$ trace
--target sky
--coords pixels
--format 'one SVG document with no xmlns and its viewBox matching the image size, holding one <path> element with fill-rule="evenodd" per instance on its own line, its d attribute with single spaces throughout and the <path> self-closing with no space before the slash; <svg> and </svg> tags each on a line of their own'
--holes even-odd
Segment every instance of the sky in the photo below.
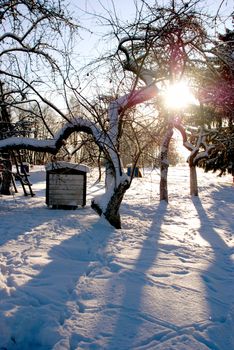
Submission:
<svg viewBox="0 0 234 350">
<path fill-rule="evenodd" d="M 108 51 L 114 53 L 118 44 L 116 39 L 110 39 L 106 40 L 103 36 L 111 31 L 111 27 L 102 24 L 108 21 L 101 19 L 102 25 L 97 15 L 100 15 L 106 18 L 110 18 L 110 14 L 113 18 L 117 17 L 119 22 L 131 22 L 135 18 L 136 6 L 139 8 L 141 1 L 139 0 L 78 0 L 80 1 L 70 0 L 69 2 L 73 15 L 79 19 L 82 26 L 88 30 L 81 30 L 80 33 L 81 38 L 77 40 L 76 49 L 78 61 L 77 61 L 81 66 L 87 64 L 93 59 L 102 55 Z M 226 21 L 231 12 L 234 10 L 233 1 L 229 0 L 221 1 L 223 0 L 202 0 L 198 2 L 198 6 L 208 13 L 215 15 L 220 7 L 219 13 L 222 25 L 217 29 L 221 32 L 225 32 L 225 25 L 231 28 L 232 24 L 230 19 Z M 154 4 L 154 0 L 149 0 L 146 4 Z M 159 1 L 160 4 L 168 3 L 168 1 Z M 97 14 L 96 18 L 93 14 Z"/>
<path fill-rule="evenodd" d="M 78 0 L 80 1 L 71 0 L 69 2 L 73 10 L 74 8 L 74 14 L 78 15 L 84 24 L 88 24 L 87 27 L 92 31 L 96 33 L 97 37 L 103 33 L 100 27 L 95 27 L 95 19 L 90 15 L 94 13 L 100 14 L 107 17 L 110 12 L 113 17 L 117 16 L 120 22 L 123 21 L 127 21 L 131 22 L 132 19 L 134 19 L 136 11 L 136 6 L 139 8 L 141 4 L 141 0 Z M 223 31 L 226 23 L 230 28 L 232 25 L 231 18 L 226 22 L 227 18 L 234 10 L 233 0 L 199 0 L 198 3 L 198 7 L 211 14 L 216 15 L 219 8 L 219 15 L 222 21 L 223 25 L 221 25 L 220 30 Z M 155 4 L 154 0 L 148 0 L 146 4 Z M 164 1 L 162 0 L 157 3 L 162 4 L 167 4 L 168 0 Z M 181 1 L 177 1 L 177 3 L 181 3 Z"/>
<path fill-rule="evenodd" d="M 219 178 L 213 173 L 205 173 L 198 168 L 199 199 L 189 196 L 189 170 L 187 166 L 168 167 L 169 203 L 159 202 L 159 169 L 141 169 L 144 177 L 133 179 L 131 187 L 126 193 L 121 207 L 122 229 L 117 231 L 91 209 L 90 200 L 104 191 L 104 182 L 97 182 L 98 171 L 93 169 L 88 173 L 87 206 L 73 210 L 49 210 L 45 203 L 46 174 L 44 166 L 30 167 L 30 179 L 35 196 L 23 196 L 21 185 L 17 183 L 18 192 L 0 198 L 0 349 L 15 350 L 206 350 L 230 350 L 234 348 L 234 239 L 234 188 L 231 175 Z"/>
</svg>

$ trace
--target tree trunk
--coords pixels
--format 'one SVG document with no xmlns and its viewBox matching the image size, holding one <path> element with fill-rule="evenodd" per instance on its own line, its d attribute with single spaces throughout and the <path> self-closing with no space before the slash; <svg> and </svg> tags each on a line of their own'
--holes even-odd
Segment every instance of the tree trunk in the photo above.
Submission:
<svg viewBox="0 0 234 350">
<path fill-rule="evenodd" d="M 107 159 L 106 158 L 105 165 L 105 190 L 106 192 L 110 189 L 113 184 L 113 183 L 115 180 L 115 176 L 113 167 L 111 162 Z"/>
<path fill-rule="evenodd" d="M 94 200 L 92 201 L 91 206 L 100 216 L 104 215 L 108 222 L 113 226 L 118 229 L 122 228 L 121 227 L 121 221 L 119 211 L 122 200 L 125 193 L 130 186 L 129 181 L 125 181 L 120 183 L 118 187 L 114 189 L 113 193 L 110 198 L 107 205 L 106 204 L 105 209 L 102 209 L 100 205 Z"/>
<path fill-rule="evenodd" d="M 11 195 L 11 191 L 10 191 L 12 179 L 12 164 L 10 160 L 11 159 L 6 159 L 2 162 L 4 168 L 2 174 L 2 184 L 0 193 L 4 195 Z"/>
<path fill-rule="evenodd" d="M 190 165 L 190 194 L 193 196 L 198 196 L 198 190 L 197 181 L 197 177 L 196 166 L 192 165 Z"/>
<path fill-rule="evenodd" d="M 167 179 L 169 163 L 168 160 L 168 153 L 169 145 L 171 138 L 173 134 L 173 129 L 170 127 L 168 130 L 163 142 L 161 150 L 161 154 L 160 173 L 160 201 L 165 200 L 167 203 L 168 201 L 168 192 Z"/>
<path fill-rule="evenodd" d="M 163 165 L 161 162 L 161 170 L 160 187 L 160 201 L 165 200 L 167 203 L 168 201 L 168 191 L 167 180 L 168 168 L 168 164 L 163 163 Z"/>
</svg>

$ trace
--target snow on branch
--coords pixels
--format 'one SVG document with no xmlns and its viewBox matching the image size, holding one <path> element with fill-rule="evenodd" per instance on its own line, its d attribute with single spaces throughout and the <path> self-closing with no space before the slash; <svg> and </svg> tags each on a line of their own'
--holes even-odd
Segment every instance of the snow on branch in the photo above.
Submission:
<svg viewBox="0 0 234 350">
<path fill-rule="evenodd" d="M 108 114 L 110 122 L 110 129 L 109 134 L 113 144 L 115 144 L 118 136 L 118 121 L 120 114 L 123 114 L 127 109 L 149 100 L 157 95 L 158 89 L 154 84 L 152 84 L 141 89 L 132 91 L 132 92 L 121 97 L 110 103 Z"/>
<path fill-rule="evenodd" d="M 144 41 L 146 37 L 142 36 L 135 36 L 131 37 L 126 37 L 121 40 L 120 40 L 118 48 L 119 51 L 123 52 L 126 58 L 124 62 L 122 63 L 124 69 L 132 72 L 148 86 L 154 83 L 156 75 L 156 72 L 153 70 L 147 69 L 143 67 L 143 64 L 145 59 L 147 55 L 147 53 L 137 57 L 133 57 L 130 53 L 128 49 L 124 45 L 124 43 L 129 42 L 138 41 Z"/>
<path fill-rule="evenodd" d="M 174 126 L 181 134 L 183 142 L 183 146 L 189 150 L 189 151 L 193 151 L 194 147 L 189 141 L 188 143 L 187 136 L 184 126 L 179 122 L 175 122 L 174 125 Z"/>
<path fill-rule="evenodd" d="M 88 120 L 85 120 L 81 118 L 77 118 L 70 122 L 65 124 L 61 129 L 54 137 L 53 139 L 45 140 L 39 140 L 34 138 L 20 137 L 11 137 L 6 139 L 0 140 L 0 149 L 6 149 L 10 150 L 19 149 L 26 149 L 33 150 L 39 152 L 47 152 L 52 154 L 56 154 L 61 147 L 65 144 L 65 140 L 74 132 L 82 131 L 87 133 L 93 135 L 95 142 L 101 147 L 99 148 L 104 148 L 105 144 L 105 139 L 102 132 L 98 128 L 95 124 Z"/>
<path fill-rule="evenodd" d="M 207 143 L 207 136 L 209 135 L 209 131 L 207 131 L 202 128 L 200 129 L 199 134 L 197 129 L 196 127 L 193 131 L 193 135 L 197 138 L 196 143 L 194 146 L 192 143 L 188 142 L 187 137 L 186 131 L 184 127 L 180 122 L 181 121 L 175 121 L 174 123 L 174 127 L 181 133 L 183 141 L 183 145 L 191 152 L 188 159 L 189 163 L 193 165 L 197 165 L 199 161 L 205 158 L 209 157 L 210 152 L 215 146 Z M 201 147 L 204 150 L 200 151 Z"/>
</svg>

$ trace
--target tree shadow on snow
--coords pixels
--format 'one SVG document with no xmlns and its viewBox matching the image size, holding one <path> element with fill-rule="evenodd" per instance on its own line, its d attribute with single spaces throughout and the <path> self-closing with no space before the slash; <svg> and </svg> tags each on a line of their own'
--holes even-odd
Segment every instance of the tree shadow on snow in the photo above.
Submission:
<svg viewBox="0 0 234 350">
<path fill-rule="evenodd" d="M 117 287 L 115 291 L 111 290 L 113 294 L 111 298 L 115 303 L 112 305 L 106 305 L 110 312 L 112 311 L 115 318 L 115 323 L 113 333 L 110 335 L 109 344 L 104 348 L 109 350 L 116 349 L 134 349 L 137 344 L 139 345 L 139 336 L 143 323 L 146 329 L 147 317 L 141 307 L 141 305 L 148 301 L 145 301 L 144 288 L 151 283 L 150 282 L 147 277 L 147 271 L 155 264 L 159 250 L 158 243 L 160 236 L 161 228 L 167 209 L 167 202 L 160 202 L 157 208 L 151 208 L 151 215 L 153 215 L 151 226 L 148 230 L 148 235 L 145 236 L 142 246 L 138 250 L 139 254 L 134 261 L 133 265 L 123 271 L 117 280 L 118 286 L 123 288 L 119 294 Z M 135 216 L 139 214 L 132 207 L 133 213 Z M 131 260 L 131 255 L 126 258 Z M 150 215 L 150 211 L 148 211 L 148 215 Z"/>
<path fill-rule="evenodd" d="M 37 228 L 49 221 L 60 219 L 67 216 L 67 211 L 53 211 L 54 217 L 52 218 L 46 205 L 35 207 L 24 207 L 20 206 L 17 209 L 17 205 L 9 204 L 8 206 L 0 207 L 0 245 L 4 245 L 8 241 L 16 239 L 21 235 L 23 235 L 26 233 L 30 233 L 35 228 Z"/>
<path fill-rule="evenodd" d="M 77 309 L 78 315 L 80 306 L 77 302 L 78 298 L 76 287 L 82 277 L 86 277 L 88 272 L 90 272 L 90 265 L 95 261 L 99 261 L 103 258 L 102 254 L 108 244 L 109 239 L 115 231 L 104 219 L 100 219 L 91 209 L 88 210 L 91 215 L 90 222 L 87 222 L 87 213 L 85 209 L 81 211 L 74 213 L 72 217 L 63 223 L 62 228 L 64 232 L 68 231 L 68 238 L 61 241 L 59 237 L 57 243 L 54 237 L 55 242 L 53 247 L 48 251 L 47 255 L 42 251 L 43 256 L 35 256 L 28 251 L 27 259 L 35 259 L 35 264 L 29 264 L 28 270 L 22 272 L 22 275 L 30 276 L 31 269 L 38 270 L 38 274 L 34 275 L 28 282 L 19 286 L 15 285 L 15 290 L 13 290 L 9 296 L 4 296 L 1 301 L 0 316 L 0 349 L 7 349 L 28 350 L 34 349 L 41 350 L 52 349 L 55 344 L 61 340 L 61 336 L 60 332 L 66 320 L 72 316 L 72 311 L 68 308 L 69 303 L 74 303 L 72 307 Z M 70 349 L 69 334 L 67 337 L 67 349 Z M 43 259 L 49 259 L 50 262 L 43 265 Z M 68 215 L 66 211 L 61 210 L 60 215 Z M 14 287 L 13 279 L 10 286 Z M 77 233 L 74 232 L 77 223 Z M 46 240 L 46 236 L 42 238 Z M 60 224 L 62 225 L 62 218 Z"/>
<path fill-rule="evenodd" d="M 233 332 L 233 325 L 232 320 L 234 316 L 233 309 L 234 302 L 233 293 L 234 283 L 232 273 L 233 275 L 233 263 L 231 259 L 231 249 L 220 236 L 217 229 L 222 229 L 222 225 L 218 222 L 218 218 L 223 217 L 220 213 L 217 215 L 216 211 L 219 204 L 214 201 L 213 207 L 209 209 L 214 217 L 214 219 L 210 219 L 199 198 L 197 197 L 192 199 L 200 221 L 199 232 L 202 238 L 206 240 L 209 244 L 211 248 L 207 248 L 207 258 L 210 263 L 208 269 L 201 275 L 206 289 L 206 296 L 207 302 L 210 312 L 209 319 L 214 325 L 214 327 L 209 327 L 207 331 L 210 339 L 210 346 L 215 349 L 228 350 L 232 348 L 234 343 Z M 222 196 L 219 198 L 226 198 L 218 192 L 214 192 L 215 201 L 220 195 Z M 226 202 L 226 209 L 228 204 Z"/>
<path fill-rule="evenodd" d="M 234 206 L 234 189 L 233 185 L 226 184 L 218 184 L 213 186 L 213 190 L 211 194 L 211 197 L 213 201 L 212 212 L 214 216 L 216 222 L 222 226 L 225 223 L 229 228 L 231 232 L 232 230 L 231 224 L 234 222 L 232 221 L 230 217 L 230 211 L 232 210 L 227 210 L 230 206 Z M 233 209 L 232 214 L 233 216 L 234 211 Z M 234 234 L 234 232 L 231 233 Z"/>
</svg>

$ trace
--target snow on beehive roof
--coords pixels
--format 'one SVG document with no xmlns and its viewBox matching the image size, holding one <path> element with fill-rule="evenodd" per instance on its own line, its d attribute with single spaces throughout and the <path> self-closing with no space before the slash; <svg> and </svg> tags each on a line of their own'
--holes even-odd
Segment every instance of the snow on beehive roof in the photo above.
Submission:
<svg viewBox="0 0 234 350">
<path fill-rule="evenodd" d="M 85 172 L 89 172 L 89 167 L 85 165 L 81 164 L 74 163 L 63 161 L 57 161 L 55 162 L 47 163 L 45 167 L 47 171 L 54 169 L 58 169 L 69 168 L 82 171 Z"/>
</svg>

